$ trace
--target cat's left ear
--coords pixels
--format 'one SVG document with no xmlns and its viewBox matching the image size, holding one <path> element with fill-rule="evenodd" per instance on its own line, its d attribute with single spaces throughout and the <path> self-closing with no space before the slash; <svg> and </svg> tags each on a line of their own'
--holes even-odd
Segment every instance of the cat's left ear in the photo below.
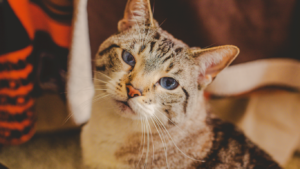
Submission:
<svg viewBox="0 0 300 169">
<path fill-rule="evenodd" d="M 128 0 L 126 6 L 123 19 L 119 21 L 118 26 L 118 30 L 121 32 L 125 30 L 130 29 L 134 25 L 138 24 L 143 25 L 149 25 L 150 27 L 154 27 L 155 25 L 151 8 L 150 0 Z"/>
<path fill-rule="evenodd" d="M 239 49 L 235 46 L 231 45 L 224 45 L 226 46 L 222 46 L 205 49 L 195 48 L 191 48 L 190 51 L 191 51 L 197 65 L 199 66 L 200 70 L 198 78 L 198 83 L 203 87 L 207 86 L 217 75 L 221 71 L 229 65 L 236 58 L 239 53 Z"/>
</svg>

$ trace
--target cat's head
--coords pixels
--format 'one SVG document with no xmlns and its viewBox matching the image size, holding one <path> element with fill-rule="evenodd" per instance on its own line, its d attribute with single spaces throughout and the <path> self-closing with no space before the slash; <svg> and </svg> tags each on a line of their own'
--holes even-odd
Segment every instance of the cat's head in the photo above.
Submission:
<svg viewBox="0 0 300 169">
<path fill-rule="evenodd" d="M 229 65 L 239 53 L 239 48 L 230 45 L 210 48 L 206 49 L 195 48 L 191 48 L 181 41 L 176 39 L 166 31 L 162 30 L 153 18 L 149 1 L 145 0 L 128 0 L 125 11 L 124 17 L 118 24 L 118 33 L 108 38 L 100 47 L 96 57 L 95 87 L 97 93 L 107 97 L 105 99 L 111 101 L 116 113 L 122 116 L 134 119 L 154 118 L 159 120 L 166 125 L 172 125 L 183 121 L 194 111 L 199 107 L 205 86 L 211 82 L 219 72 Z"/>
</svg>

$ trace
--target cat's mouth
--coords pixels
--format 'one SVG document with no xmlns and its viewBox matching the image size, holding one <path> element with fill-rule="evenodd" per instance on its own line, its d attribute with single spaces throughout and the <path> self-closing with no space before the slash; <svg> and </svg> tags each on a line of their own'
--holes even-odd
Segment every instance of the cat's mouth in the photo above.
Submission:
<svg viewBox="0 0 300 169">
<path fill-rule="evenodd" d="M 116 100 L 117 104 L 123 113 L 124 112 L 128 112 L 129 111 L 133 113 L 134 114 L 135 114 L 132 109 L 128 103 L 128 102 L 121 101 L 117 101 Z"/>
<path fill-rule="evenodd" d="M 126 102 L 120 101 L 121 105 L 122 103 L 123 105 L 128 107 L 129 109 L 130 107 L 128 103 L 129 102 Z"/>
</svg>

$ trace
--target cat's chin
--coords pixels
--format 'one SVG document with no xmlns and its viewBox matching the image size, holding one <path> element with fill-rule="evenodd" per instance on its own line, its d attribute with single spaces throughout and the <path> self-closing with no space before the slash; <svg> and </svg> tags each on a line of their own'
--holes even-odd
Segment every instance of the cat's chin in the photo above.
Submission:
<svg viewBox="0 0 300 169">
<path fill-rule="evenodd" d="M 124 102 L 115 100 L 117 107 L 118 111 L 117 112 L 120 116 L 133 119 L 138 119 L 137 115 L 132 109 L 128 103 L 129 102 Z"/>
</svg>

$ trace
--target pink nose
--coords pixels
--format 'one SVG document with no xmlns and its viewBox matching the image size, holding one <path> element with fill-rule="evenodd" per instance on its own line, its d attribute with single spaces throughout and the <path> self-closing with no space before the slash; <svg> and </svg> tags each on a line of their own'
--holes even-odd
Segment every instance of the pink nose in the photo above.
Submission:
<svg viewBox="0 0 300 169">
<path fill-rule="evenodd" d="M 137 96 L 141 96 L 141 92 L 133 87 L 134 86 L 128 85 L 126 85 L 127 93 L 130 98 L 137 97 Z"/>
</svg>

